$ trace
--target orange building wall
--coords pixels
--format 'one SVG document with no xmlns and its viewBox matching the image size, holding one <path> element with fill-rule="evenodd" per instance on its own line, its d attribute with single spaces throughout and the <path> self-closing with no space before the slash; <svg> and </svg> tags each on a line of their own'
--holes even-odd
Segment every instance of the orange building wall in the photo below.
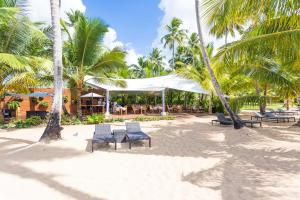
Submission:
<svg viewBox="0 0 300 200">
<path fill-rule="evenodd" d="M 48 107 L 46 108 L 40 106 L 37 104 L 36 106 L 31 100 L 31 98 L 27 97 L 22 97 L 22 101 L 20 102 L 20 106 L 17 112 L 17 118 L 24 119 L 26 118 L 26 112 L 29 111 L 37 111 L 41 110 L 50 111 L 52 106 L 52 101 L 53 97 L 49 96 L 50 97 L 44 97 L 42 101 L 44 102 L 48 102 Z M 64 89 L 64 93 L 63 95 L 68 97 L 68 101 L 65 105 L 67 110 L 70 114 L 75 114 L 76 110 L 72 107 L 71 102 L 71 93 L 70 89 Z M 0 100 L 0 110 L 7 108 L 7 103 L 15 99 L 15 97 L 7 96 L 6 97 Z M 30 90 L 33 92 L 45 92 L 52 93 L 54 92 L 53 88 L 37 88 Z"/>
</svg>

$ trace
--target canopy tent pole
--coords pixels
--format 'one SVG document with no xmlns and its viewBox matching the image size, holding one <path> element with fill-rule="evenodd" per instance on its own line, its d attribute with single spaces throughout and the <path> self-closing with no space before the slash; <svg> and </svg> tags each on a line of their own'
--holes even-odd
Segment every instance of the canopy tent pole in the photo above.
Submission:
<svg viewBox="0 0 300 200">
<path fill-rule="evenodd" d="M 165 107 L 165 89 L 163 89 L 162 92 L 162 111 L 161 115 L 164 116 L 166 116 Z"/>
<path fill-rule="evenodd" d="M 110 110 L 109 106 L 110 104 L 109 100 L 109 97 L 110 93 L 109 95 L 109 90 L 106 90 L 106 110 L 105 117 L 109 117 L 110 115 L 109 108 Z"/>
</svg>

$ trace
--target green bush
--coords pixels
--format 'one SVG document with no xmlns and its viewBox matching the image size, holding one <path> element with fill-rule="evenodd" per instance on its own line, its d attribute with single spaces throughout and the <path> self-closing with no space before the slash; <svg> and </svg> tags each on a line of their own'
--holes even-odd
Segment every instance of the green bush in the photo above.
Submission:
<svg viewBox="0 0 300 200">
<path fill-rule="evenodd" d="M 61 122 L 62 125 L 75 125 L 82 124 L 82 122 L 78 117 L 66 115 L 62 115 Z"/>
<path fill-rule="evenodd" d="M 237 101 L 239 100 L 235 98 L 231 98 L 229 101 L 229 104 L 234 113 L 239 114 L 242 107 L 243 107 L 243 103 L 241 101 Z"/>
<path fill-rule="evenodd" d="M 68 96 L 64 96 L 63 99 L 63 101 L 65 104 L 68 103 Z"/>
<path fill-rule="evenodd" d="M 28 118 L 25 120 L 26 122 L 27 123 L 31 126 L 35 126 L 39 125 L 43 123 L 43 121 L 40 116 L 34 116 L 29 118 Z"/>
<path fill-rule="evenodd" d="M 13 110 L 17 109 L 20 105 L 19 101 L 11 101 L 7 103 L 7 105 L 9 109 L 13 109 Z"/>
<path fill-rule="evenodd" d="M 40 102 L 39 106 L 47 108 L 49 105 L 49 103 L 47 102 L 41 101 L 43 102 Z"/>
<path fill-rule="evenodd" d="M 212 103 L 213 107 L 213 112 L 222 113 L 224 113 L 224 109 L 225 110 L 223 106 L 221 100 L 220 102 L 219 98 L 215 98 L 217 99 L 213 99 Z"/>
<path fill-rule="evenodd" d="M 38 98 L 34 97 L 33 98 L 32 96 L 31 101 L 33 104 L 38 104 Z"/>
<path fill-rule="evenodd" d="M 102 115 L 97 114 L 94 114 L 87 116 L 87 123 L 90 124 L 96 124 L 103 123 L 104 121 L 104 116 Z"/>
<path fill-rule="evenodd" d="M 28 121 L 26 120 L 17 120 L 13 123 L 15 123 L 15 127 L 18 128 L 26 128 L 30 127 L 30 125 Z"/>
<path fill-rule="evenodd" d="M 43 122 L 43 120 L 38 116 L 35 116 L 28 118 L 25 120 L 12 120 L 7 124 L 2 125 L 2 128 L 27 128 L 32 126 L 36 126 L 42 124 Z"/>
</svg>

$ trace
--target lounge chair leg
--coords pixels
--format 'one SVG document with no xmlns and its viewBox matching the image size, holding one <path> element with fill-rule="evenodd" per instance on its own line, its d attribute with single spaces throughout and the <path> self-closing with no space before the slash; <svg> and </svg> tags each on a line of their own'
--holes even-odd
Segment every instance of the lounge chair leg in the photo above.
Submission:
<svg viewBox="0 0 300 200">
<path fill-rule="evenodd" d="M 149 149 L 151 146 L 151 138 L 149 138 Z"/>
<path fill-rule="evenodd" d="M 117 143 L 115 141 L 115 150 L 117 150 Z"/>
<path fill-rule="evenodd" d="M 93 147 L 93 141 L 92 144 L 92 152 L 91 150 L 92 154 L 94 150 Z"/>
<path fill-rule="evenodd" d="M 129 141 L 129 149 L 131 149 L 131 141 Z"/>
</svg>

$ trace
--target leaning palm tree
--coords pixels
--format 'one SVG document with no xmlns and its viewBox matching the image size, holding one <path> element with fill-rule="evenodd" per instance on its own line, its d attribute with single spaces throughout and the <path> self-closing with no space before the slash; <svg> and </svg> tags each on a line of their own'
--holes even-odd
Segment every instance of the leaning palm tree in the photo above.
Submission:
<svg viewBox="0 0 300 200">
<path fill-rule="evenodd" d="M 235 129 L 239 129 L 243 127 L 244 126 L 240 118 L 233 112 L 225 98 L 225 97 L 221 91 L 220 86 L 217 80 L 213 70 L 210 63 L 210 60 L 207 53 L 205 48 L 204 43 L 202 32 L 200 13 L 200 4 L 199 0 L 195 0 L 196 14 L 197 23 L 198 33 L 200 44 L 201 52 L 206 66 L 208 70 L 209 74 L 211 78 L 212 83 L 216 92 L 220 99 L 224 107 L 229 114 L 234 123 L 234 127 Z"/>
<path fill-rule="evenodd" d="M 181 44 L 184 40 L 186 37 L 186 33 L 187 31 L 183 29 L 181 29 L 182 23 L 182 21 L 181 20 L 177 18 L 173 18 L 170 25 L 168 25 L 165 27 L 168 33 L 164 36 L 162 37 L 161 42 L 164 42 L 164 47 L 168 47 L 167 46 L 172 50 L 172 69 L 176 68 L 175 67 L 175 52 L 176 44 Z"/>
<path fill-rule="evenodd" d="M 60 22 L 60 0 L 50 0 L 51 4 L 51 13 L 53 32 L 53 39 L 54 43 L 53 48 L 54 72 L 54 95 L 51 113 L 50 114 L 48 123 L 46 128 L 39 141 L 47 141 L 53 139 L 61 139 L 61 132 L 62 128 L 60 123 L 61 121 L 62 96 L 63 90 L 63 81 L 62 76 L 63 72 L 62 51 L 62 42 Z"/>
</svg>

